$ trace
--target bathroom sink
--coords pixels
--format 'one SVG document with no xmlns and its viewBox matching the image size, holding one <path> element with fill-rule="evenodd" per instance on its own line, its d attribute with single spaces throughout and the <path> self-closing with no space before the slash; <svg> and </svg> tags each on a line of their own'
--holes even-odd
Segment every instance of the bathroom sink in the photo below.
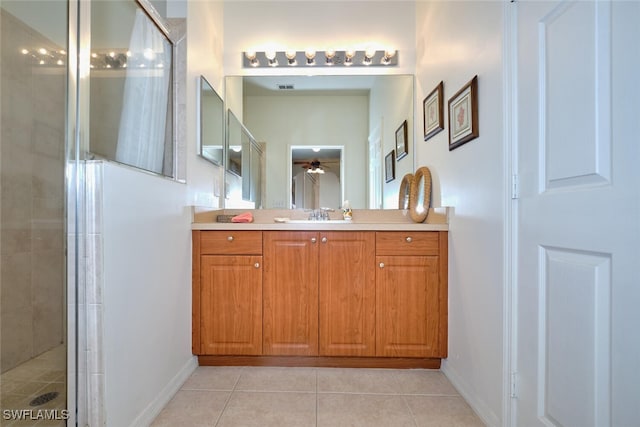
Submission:
<svg viewBox="0 0 640 427">
<path fill-rule="evenodd" d="M 285 223 L 298 224 L 338 224 L 349 223 L 352 221 L 338 220 L 318 220 L 298 219 L 294 219 L 274 218 L 275 222 Z"/>
<path fill-rule="evenodd" d="M 319 223 L 317 224 L 332 223 L 346 223 L 350 221 L 340 220 L 289 220 L 289 223 L 308 223 L 312 224 Z"/>
</svg>

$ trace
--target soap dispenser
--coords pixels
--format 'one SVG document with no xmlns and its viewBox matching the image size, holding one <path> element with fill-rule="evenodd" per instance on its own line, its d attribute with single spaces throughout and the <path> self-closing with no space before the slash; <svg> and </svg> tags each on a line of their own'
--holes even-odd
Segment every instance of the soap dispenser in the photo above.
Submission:
<svg viewBox="0 0 640 427">
<path fill-rule="evenodd" d="M 348 221 L 352 220 L 352 210 L 350 206 L 350 204 L 348 200 L 345 200 L 343 204 L 343 210 L 342 208 L 343 214 L 343 219 Z"/>
</svg>

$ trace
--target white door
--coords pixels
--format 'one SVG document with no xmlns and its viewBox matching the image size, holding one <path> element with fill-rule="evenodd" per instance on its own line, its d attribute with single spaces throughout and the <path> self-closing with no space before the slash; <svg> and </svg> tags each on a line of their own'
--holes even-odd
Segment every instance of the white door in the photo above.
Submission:
<svg viewBox="0 0 640 427">
<path fill-rule="evenodd" d="M 587 427 L 640 426 L 640 191 L 640 2 L 560 2 L 518 1 L 517 6 L 518 63 L 517 82 L 517 170 L 519 189 L 516 242 L 517 254 L 516 361 L 516 425 L 528 427 L 542 425 Z"/>
</svg>

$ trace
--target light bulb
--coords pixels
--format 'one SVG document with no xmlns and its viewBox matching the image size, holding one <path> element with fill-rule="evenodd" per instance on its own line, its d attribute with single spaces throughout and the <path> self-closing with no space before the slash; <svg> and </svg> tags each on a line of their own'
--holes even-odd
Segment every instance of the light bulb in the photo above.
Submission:
<svg viewBox="0 0 640 427">
<path fill-rule="evenodd" d="M 332 49 L 329 49 L 325 51 L 326 60 L 326 64 L 330 66 L 333 65 L 333 60 L 335 56 L 336 52 Z"/>
<path fill-rule="evenodd" d="M 384 65 L 388 65 L 390 62 L 391 58 L 395 57 L 396 51 L 395 49 L 387 49 L 386 51 L 385 49 L 384 55 L 381 61 L 382 64 Z"/>
<path fill-rule="evenodd" d="M 268 65 L 272 67 L 274 67 L 278 65 L 278 62 L 276 58 L 276 51 L 274 50 L 267 50 L 266 52 L 265 50 L 265 55 L 268 60 Z"/>
<path fill-rule="evenodd" d="M 305 51 L 305 55 L 307 59 L 307 65 L 315 65 L 315 59 L 316 51 L 312 49 L 308 49 Z"/>
<path fill-rule="evenodd" d="M 350 66 L 352 65 L 352 61 L 355 54 L 355 51 L 353 50 L 346 50 L 345 53 L 345 66 Z"/>
<path fill-rule="evenodd" d="M 297 65 L 296 56 L 296 51 L 292 50 L 287 50 L 285 53 L 285 55 L 288 60 L 288 64 L 292 66 Z"/>
<path fill-rule="evenodd" d="M 148 60 L 154 60 L 156 56 L 155 52 L 150 48 L 146 48 L 143 52 L 143 56 Z M 108 54 L 113 57 L 115 54 L 113 51 L 113 56 L 110 54 L 112 53 Z"/>
<path fill-rule="evenodd" d="M 254 67 L 257 67 L 259 64 L 259 62 L 256 57 L 256 52 L 254 51 L 246 51 L 245 54 L 246 58 L 250 61 L 250 65 Z"/>
<path fill-rule="evenodd" d="M 376 50 L 372 48 L 368 48 L 365 52 L 365 55 L 363 60 L 363 64 L 366 65 L 370 65 L 373 57 L 375 56 L 376 52 Z"/>
</svg>

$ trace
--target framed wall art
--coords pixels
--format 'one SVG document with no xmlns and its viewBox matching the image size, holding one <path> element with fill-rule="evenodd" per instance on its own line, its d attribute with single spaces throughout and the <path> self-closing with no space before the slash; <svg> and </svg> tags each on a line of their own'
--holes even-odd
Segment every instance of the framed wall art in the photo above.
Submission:
<svg viewBox="0 0 640 427">
<path fill-rule="evenodd" d="M 394 180 L 395 178 L 395 160 L 394 156 L 395 152 L 393 149 L 392 151 L 388 153 L 385 157 L 385 182 L 387 183 Z"/>
<path fill-rule="evenodd" d="M 449 150 L 452 150 L 479 136 L 478 119 L 478 114 L 477 75 L 448 100 L 449 119 Z"/>
<path fill-rule="evenodd" d="M 408 131 L 407 120 L 404 120 L 400 127 L 396 130 L 395 134 L 396 148 L 396 160 L 400 160 L 408 154 Z"/>
<path fill-rule="evenodd" d="M 443 82 L 442 80 L 423 101 L 423 112 L 424 134 L 424 140 L 426 141 L 444 129 L 444 112 L 443 89 Z"/>
</svg>

